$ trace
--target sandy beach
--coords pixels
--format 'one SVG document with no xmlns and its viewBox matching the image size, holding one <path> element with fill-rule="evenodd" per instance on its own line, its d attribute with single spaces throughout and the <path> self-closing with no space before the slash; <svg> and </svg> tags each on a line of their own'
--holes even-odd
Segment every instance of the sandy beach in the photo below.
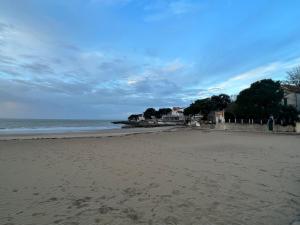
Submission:
<svg viewBox="0 0 300 225">
<path fill-rule="evenodd" d="M 0 225 L 44 225 L 48 224 L 81 225 L 111 224 L 116 225 L 137 224 L 232 225 L 276 225 L 291 224 L 300 217 L 300 135 L 289 135 L 237 132 L 211 131 L 179 129 L 172 132 L 132 133 L 124 133 L 116 135 L 79 135 L 65 138 L 52 136 L 48 139 L 41 137 L 33 138 L 10 137 L 0 141 Z"/>
</svg>

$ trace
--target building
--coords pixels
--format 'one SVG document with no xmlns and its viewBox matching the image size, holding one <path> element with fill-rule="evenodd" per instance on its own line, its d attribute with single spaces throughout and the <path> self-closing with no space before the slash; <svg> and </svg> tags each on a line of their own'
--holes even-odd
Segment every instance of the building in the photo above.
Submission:
<svg viewBox="0 0 300 225">
<path fill-rule="evenodd" d="M 166 115 L 163 115 L 162 117 L 162 121 L 165 122 L 184 122 L 185 120 L 185 118 L 183 112 L 184 108 L 178 107 L 173 107 L 171 112 Z"/>
<path fill-rule="evenodd" d="M 215 111 L 215 122 L 218 123 L 225 123 L 225 111 L 223 110 L 219 111 Z"/>
<path fill-rule="evenodd" d="M 145 119 L 143 115 L 144 114 L 138 114 L 138 118 L 137 121 L 144 121 Z"/>
<path fill-rule="evenodd" d="M 225 111 L 223 110 L 219 111 L 211 111 L 208 115 L 208 121 L 210 121 L 212 123 L 225 123 Z"/>
<path fill-rule="evenodd" d="M 295 107 L 299 113 L 300 111 L 300 87 L 299 87 L 292 85 L 283 85 L 282 87 L 284 91 L 284 97 L 282 101 L 282 104 L 286 105 L 290 105 Z"/>
</svg>

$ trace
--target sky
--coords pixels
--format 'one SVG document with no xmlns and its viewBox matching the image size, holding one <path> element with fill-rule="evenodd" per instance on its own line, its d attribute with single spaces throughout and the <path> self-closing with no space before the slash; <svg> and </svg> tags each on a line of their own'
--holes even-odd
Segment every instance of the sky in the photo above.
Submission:
<svg viewBox="0 0 300 225">
<path fill-rule="evenodd" d="M 0 0 L 0 118 L 42 118 L 87 119 L 125 119 L 129 114 L 142 112 L 149 107 L 159 107 L 188 106 L 193 100 L 223 93 L 235 95 L 255 81 L 266 78 L 277 80 L 285 79 L 287 71 L 300 64 L 300 0 L 254 0 L 250 1 L 230 0 Z"/>
</svg>

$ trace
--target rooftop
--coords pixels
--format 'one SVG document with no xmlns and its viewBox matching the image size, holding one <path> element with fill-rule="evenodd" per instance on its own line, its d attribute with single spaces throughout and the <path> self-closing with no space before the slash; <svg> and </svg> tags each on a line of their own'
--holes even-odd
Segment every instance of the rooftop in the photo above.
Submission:
<svg viewBox="0 0 300 225">
<path fill-rule="evenodd" d="M 295 93 L 300 93 L 300 87 L 293 85 L 282 85 L 282 88 L 286 91 L 287 91 Z"/>
</svg>

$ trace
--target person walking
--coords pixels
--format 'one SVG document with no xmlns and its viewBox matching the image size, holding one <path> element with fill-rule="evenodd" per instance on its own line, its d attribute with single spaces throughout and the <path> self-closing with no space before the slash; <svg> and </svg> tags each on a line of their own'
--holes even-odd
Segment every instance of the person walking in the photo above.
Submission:
<svg viewBox="0 0 300 225">
<path fill-rule="evenodd" d="M 267 123 L 269 131 L 273 131 L 274 119 L 275 118 L 271 115 L 269 118 Z"/>
</svg>

